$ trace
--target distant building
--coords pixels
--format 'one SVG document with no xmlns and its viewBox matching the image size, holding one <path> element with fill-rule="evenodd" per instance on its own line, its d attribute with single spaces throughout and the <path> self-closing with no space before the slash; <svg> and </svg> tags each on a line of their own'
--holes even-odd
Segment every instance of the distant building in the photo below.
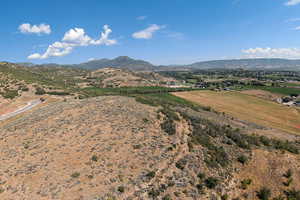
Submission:
<svg viewBox="0 0 300 200">
<path fill-rule="evenodd" d="M 296 103 L 292 101 L 288 102 L 282 104 L 288 106 L 292 106 Z"/>
<path fill-rule="evenodd" d="M 277 103 L 281 104 L 282 102 L 282 98 L 277 98 L 276 101 Z"/>
</svg>

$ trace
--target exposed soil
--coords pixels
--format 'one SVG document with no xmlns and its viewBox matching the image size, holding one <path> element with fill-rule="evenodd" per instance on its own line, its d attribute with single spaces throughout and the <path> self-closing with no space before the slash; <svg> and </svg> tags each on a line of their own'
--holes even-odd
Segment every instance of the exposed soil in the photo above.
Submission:
<svg viewBox="0 0 300 200">
<path fill-rule="evenodd" d="M 127 191 L 119 197 L 133 194 L 135 187 L 142 183 L 143 174 L 151 170 L 165 168 L 168 160 L 173 156 L 174 152 L 164 152 L 168 145 L 174 142 L 166 135 L 162 133 L 155 108 L 135 103 L 134 99 L 122 97 L 101 97 L 99 98 L 80 101 L 57 102 L 34 111 L 2 127 L 0 131 L 1 161 L 0 172 L 1 188 L 5 191 L 0 194 L 1 199 L 41 199 L 93 199 L 97 197 L 102 197 L 117 193 L 117 187 L 124 185 Z M 97 161 L 93 161 L 92 156 L 97 156 Z"/>
<path fill-rule="evenodd" d="M 176 124 L 176 131 L 175 135 L 169 135 L 161 129 L 161 124 L 164 118 L 163 114 L 158 112 L 159 107 L 153 107 L 138 103 L 133 98 L 114 96 L 108 96 L 81 100 L 69 99 L 65 101 L 50 100 L 46 103 L 0 125 L 0 199 L 9 200 L 41 200 L 64 199 L 68 200 L 159 199 L 169 194 L 171 199 L 178 200 L 217 199 L 224 194 L 229 194 L 231 198 L 241 196 L 245 193 L 249 194 L 246 199 L 256 199 L 255 191 L 264 186 L 270 187 L 274 193 L 281 191 L 282 183 L 282 174 L 290 167 L 295 175 L 291 187 L 299 188 L 297 181 L 300 177 L 299 155 L 285 154 L 271 150 L 243 150 L 234 145 L 224 144 L 216 139 L 217 144 L 222 143 L 232 164 L 222 168 L 216 168 L 208 167 L 205 161 L 208 156 L 208 151 L 200 145 L 196 146 L 191 151 L 188 144 L 192 129 L 191 125 L 180 116 Z M 247 131 L 249 127 L 255 127 L 254 124 L 236 120 L 221 114 L 205 111 L 193 111 L 188 109 L 178 108 L 193 115 L 210 120 L 215 123 L 224 125 L 229 124 L 237 128 L 245 127 L 242 131 Z M 203 182 L 198 177 L 199 172 L 205 173 L 206 177 L 217 177 L 220 182 L 215 189 L 203 188 L 197 189 L 198 185 Z M 236 163 L 236 157 L 243 153 L 250 156 L 250 162 L 244 165 Z M 240 189 L 240 181 L 251 176 L 253 182 L 247 190 Z M 272 182 L 273 174 L 276 182 Z M 155 196 L 159 190 L 159 196 Z"/>
</svg>

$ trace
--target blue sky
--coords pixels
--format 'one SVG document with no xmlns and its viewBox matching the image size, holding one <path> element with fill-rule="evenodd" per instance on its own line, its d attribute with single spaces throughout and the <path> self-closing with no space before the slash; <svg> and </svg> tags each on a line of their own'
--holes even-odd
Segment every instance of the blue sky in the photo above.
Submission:
<svg viewBox="0 0 300 200">
<path fill-rule="evenodd" d="M 36 0 L 3 0 L 1 3 L 0 60 L 13 62 L 56 63 L 76 63 L 85 62 L 91 59 L 112 58 L 123 55 L 146 60 L 156 64 L 181 64 L 204 60 L 238 58 L 273 57 L 300 59 L 300 0 L 75 0 L 51 0 L 46 1 Z"/>
</svg>

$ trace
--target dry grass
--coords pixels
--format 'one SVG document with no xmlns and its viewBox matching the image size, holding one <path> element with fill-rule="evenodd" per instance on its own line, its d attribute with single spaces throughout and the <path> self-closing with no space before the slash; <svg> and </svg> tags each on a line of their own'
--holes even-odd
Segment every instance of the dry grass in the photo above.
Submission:
<svg viewBox="0 0 300 200">
<path fill-rule="evenodd" d="M 230 115 L 239 119 L 244 120 L 258 124 L 264 126 L 281 130 L 291 133 L 300 135 L 300 114 L 299 110 L 295 108 L 283 106 L 276 103 L 253 96 L 236 92 L 225 92 L 203 91 L 193 91 L 191 92 L 186 92 L 174 93 L 175 95 L 183 98 L 200 104 L 205 106 L 209 106 L 216 110 L 220 112 L 224 112 Z"/>
<path fill-rule="evenodd" d="M 56 102 L 34 109 L 29 113 L 25 113 L 4 125 L 0 125 L 0 155 L 2 159 L 0 167 L 1 180 L 0 187 L 3 191 L 0 195 L 0 199 L 29 199 L 33 200 L 48 199 L 62 199 L 66 200 L 83 199 L 126 199 L 133 195 L 136 190 L 140 188 L 139 184 L 149 184 L 150 189 L 152 182 L 143 182 L 144 174 L 155 170 L 157 177 L 167 170 L 171 173 L 169 162 L 177 158 L 177 154 L 181 156 L 181 150 L 164 152 L 171 142 L 168 135 L 163 133 L 160 128 L 160 122 L 157 118 L 157 108 L 137 103 L 133 98 L 119 97 L 100 97 L 83 100 L 69 100 L 65 102 Z M 181 130 L 180 136 L 188 130 L 181 124 L 177 130 Z M 124 185 L 125 190 L 122 194 L 115 189 Z M 187 147 L 182 145 L 182 151 L 187 152 Z M 91 157 L 97 156 L 97 161 Z M 111 194 L 117 198 L 108 197 Z M 175 163 L 172 168 L 176 170 Z M 153 182 L 158 180 L 153 177 Z M 139 145 L 138 149 L 133 147 Z M 177 145 L 178 150 L 181 145 Z"/>
<path fill-rule="evenodd" d="M 284 186 L 284 183 L 287 182 L 287 178 L 283 176 L 289 169 L 293 172 L 291 177 L 293 180 L 289 188 L 290 188 L 300 189 L 300 182 L 295 180 L 299 180 L 300 176 L 299 165 L 299 156 L 288 154 L 287 153 L 283 154 L 279 152 L 271 152 L 263 150 L 254 150 L 253 152 L 251 161 L 246 165 L 243 166 L 243 169 L 234 177 L 238 180 L 243 180 L 251 178 L 252 182 L 246 190 L 239 189 L 232 192 L 238 194 L 232 196 L 239 196 L 243 192 L 247 192 L 249 196 L 248 199 L 256 199 L 256 191 L 264 187 L 270 188 L 272 192 L 272 196 L 277 196 L 283 193 L 281 192 L 289 187 Z"/>
<path fill-rule="evenodd" d="M 258 97 L 264 99 L 274 101 L 278 98 L 282 97 L 283 95 L 278 94 L 263 90 L 243 90 L 245 91 L 241 91 L 241 93 L 250 95 Z"/>
</svg>

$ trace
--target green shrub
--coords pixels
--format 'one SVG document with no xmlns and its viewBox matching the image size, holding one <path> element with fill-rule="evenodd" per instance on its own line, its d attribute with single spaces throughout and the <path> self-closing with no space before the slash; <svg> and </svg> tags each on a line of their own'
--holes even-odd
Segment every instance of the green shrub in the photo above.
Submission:
<svg viewBox="0 0 300 200">
<path fill-rule="evenodd" d="M 70 175 L 72 176 L 70 177 L 74 178 L 78 178 L 80 175 L 80 173 L 78 172 L 76 172 Z"/>
<path fill-rule="evenodd" d="M 293 181 L 293 178 L 288 178 L 288 180 L 287 181 L 283 183 L 286 187 L 289 187 Z"/>
<path fill-rule="evenodd" d="M 271 190 L 269 188 L 265 187 L 264 187 L 257 192 L 257 197 L 261 200 L 269 200 L 269 199 L 271 196 Z"/>
<path fill-rule="evenodd" d="M 133 144 L 133 149 L 141 149 L 142 147 L 142 145 L 140 144 L 135 144 L 134 146 Z"/>
<path fill-rule="evenodd" d="M 43 88 L 37 87 L 36 90 L 35 94 L 38 95 L 42 95 L 46 94 L 46 92 Z"/>
<path fill-rule="evenodd" d="M 202 172 L 198 173 L 197 177 L 202 180 L 203 179 L 204 179 L 206 175 L 204 174 L 206 173 L 200 173 Z"/>
<path fill-rule="evenodd" d="M 218 179 L 213 177 L 210 177 L 208 178 L 204 181 L 207 188 L 212 189 L 213 189 L 218 185 L 219 181 Z"/>
<path fill-rule="evenodd" d="M 290 190 L 288 190 L 284 192 L 287 198 L 287 200 L 299 200 L 300 198 L 300 190 L 297 190 L 294 188 Z"/>
<path fill-rule="evenodd" d="M 187 160 L 186 160 L 182 158 L 183 159 L 178 160 L 175 164 L 175 166 L 179 169 L 183 170 L 185 167 L 187 163 Z"/>
<path fill-rule="evenodd" d="M 151 179 L 155 177 L 156 173 L 155 171 L 150 171 L 152 172 L 148 172 L 146 175 L 147 178 Z"/>
<path fill-rule="evenodd" d="M 148 194 L 150 197 L 155 199 L 156 198 L 160 195 L 160 194 L 159 190 L 155 190 L 153 187 L 148 193 Z"/>
<path fill-rule="evenodd" d="M 289 168 L 283 176 L 287 178 L 291 178 L 293 174 L 291 168 L 290 170 Z"/>
<path fill-rule="evenodd" d="M 25 92 L 30 90 L 29 89 L 29 88 L 25 86 L 23 86 L 18 89 Z"/>
<path fill-rule="evenodd" d="M 245 149 L 250 149 L 250 147 L 245 136 L 241 135 L 239 132 L 239 130 L 234 131 L 230 130 L 227 130 L 226 136 L 235 142 L 238 147 Z"/>
<path fill-rule="evenodd" d="M 248 160 L 248 158 L 244 155 L 242 155 L 237 158 L 237 159 L 241 164 L 245 164 Z"/>
<path fill-rule="evenodd" d="M 221 200 L 228 200 L 229 198 L 228 194 L 225 194 L 221 196 Z"/>
<path fill-rule="evenodd" d="M 175 135 L 176 133 L 176 124 L 174 123 L 175 122 L 169 119 L 165 120 L 161 125 L 162 130 L 163 130 L 167 133 L 169 134 L 167 135 Z"/>
<path fill-rule="evenodd" d="M 285 142 L 280 140 L 275 140 L 274 138 L 273 143 L 273 147 L 277 149 L 284 150 L 285 150 L 292 153 L 297 154 L 299 153 L 299 150 L 298 149 L 292 142 L 286 141 Z"/>
<path fill-rule="evenodd" d="M 202 184 L 197 184 L 196 187 L 198 191 L 203 191 L 204 187 L 204 185 Z"/>
<path fill-rule="evenodd" d="M 164 200 L 172 200 L 170 195 L 168 194 L 166 195 L 161 199 Z"/>
<path fill-rule="evenodd" d="M 143 118 L 143 122 L 146 123 L 150 122 L 149 121 L 149 119 L 145 118 Z"/>
<path fill-rule="evenodd" d="M 121 193 L 124 193 L 125 189 L 125 187 L 124 186 L 120 186 L 116 189 Z"/>
<path fill-rule="evenodd" d="M 241 181 L 241 188 L 245 190 L 246 190 L 248 186 L 252 183 L 252 180 L 250 179 L 245 179 Z"/>
<path fill-rule="evenodd" d="M 91 158 L 92 161 L 97 162 L 98 161 L 98 157 L 95 155 L 94 154 Z"/>
<path fill-rule="evenodd" d="M 268 138 L 264 136 L 260 136 L 259 138 L 261 143 L 266 146 L 270 146 L 271 144 L 271 140 Z"/>
<path fill-rule="evenodd" d="M 63 96 L 70 95 L 70 93 L 68 92 L 52 91 L 46 93 L 50 95 L 54 95 Z"/>
<path fill-rule="evenodd" d="M 12 90 L 6 89 L 5 91 L 1 93 L 2 96 L 7 99 L 13 99 L 18 96 L 18 91 L 16 90 Z"/>
</svg>

